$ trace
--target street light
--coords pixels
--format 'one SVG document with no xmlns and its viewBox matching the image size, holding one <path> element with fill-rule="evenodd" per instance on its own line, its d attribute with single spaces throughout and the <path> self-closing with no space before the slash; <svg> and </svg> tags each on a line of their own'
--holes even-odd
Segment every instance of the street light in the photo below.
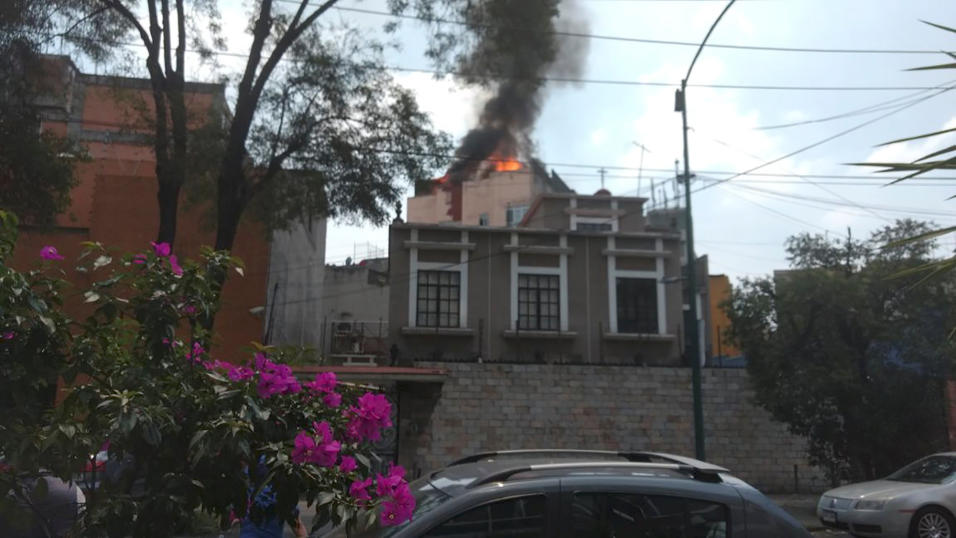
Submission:
<svg viewBox="0 0 956 538">
<path fill-rule="evenodd" d="M 686 97 L 687 82 L 698 57 L 716 26 L 736 0 L 730 0 L 712 25 L 698 48 L 687 72 L 681 83 L 681 87 L 675 94 L 675 111 L 682 112 L 683 132 L 684 174 L 686 218 L 686 266 L 690 308 L 690 322 L 686 328 L 687 342 L 686 349 L 692 365 L 692 380 L 695 444 L 696 459 L 705 460 L 705 451 L 701 386 L 701 373 L 697 300 L 697 292 L 696 257 L 694 251 L 694 243 L 691 198 L 689 157 Z"/>
</svg>

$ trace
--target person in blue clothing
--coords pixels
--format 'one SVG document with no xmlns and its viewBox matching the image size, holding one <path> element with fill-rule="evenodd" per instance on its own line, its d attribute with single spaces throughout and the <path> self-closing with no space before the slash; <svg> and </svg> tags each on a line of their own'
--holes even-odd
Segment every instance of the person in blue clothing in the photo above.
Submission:
<svg viewBox="0 0 956 538">
<path fill-rule="evenodd" d="M 271 485 L 266 484 L 258 494 L 255 494 L 256 485 L 250 487 L 249 494 L 251 498 L 247 514 L 240 522 L 240 538 L 281 538 L 283 535 L 284 521 L 276 511 L 276 494 Z M 305 538 L 307 534 L 296 507 L 295 511 L 296 523 L 292 530 L 297 538 Z M 261 458 L 257 470 L 257 476 L 264 476 L 266 471 Z"/>
</svg>

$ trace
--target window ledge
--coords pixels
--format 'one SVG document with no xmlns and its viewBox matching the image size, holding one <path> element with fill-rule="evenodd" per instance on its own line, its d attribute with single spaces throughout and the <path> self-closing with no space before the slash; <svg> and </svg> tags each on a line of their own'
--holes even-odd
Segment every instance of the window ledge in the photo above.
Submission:
<svg viewBox="0 0 956 538">
<path fill-rule="evenodd" d="M 445 328 L 423 327 L 410 327 L 406 326 L 401 328 L 401 334 L 411 336 L 447 336 L 470 337 L 474 335 L 474 330 L 469 328 Z"/>
<path fill-rule="evenodd" d="M 601 253 L 605 256 L 629 257 L 655 258 L 660 257 L 669 257 L 672 253 L 671 251 L 661 250 L 621 249 L 603 249 Z"/>
<path fill-rule="evenodd" d="M 574 252 L 573 248 L 556 246 L 534 245 L 518 245 L 508 244 L 503 247 L 504 252 L 515 252 L 531 254 L 573 254 Z"/>
<path fill-rule="evenodd" d="M 476 249 L 476 243 L 470 242 L 443 242 L 421 241 L 413 241 L 407 240 L 403 242 L 406 249 L 416 248 L 420 250 L 466 250 L 470 251 Z"/>
<path fill-rule="evenodd" d="M 506 338 L 525 338 L 548 339 L 568 339 L 577 337 L 577 332 L 569 331 L 557 331 L 535 330 L 522 330 L 518 331 L 512 330 L 505 330 L 502 335 Z"/>
<path fill-rule="evenodd" d="M 669 334 L 645 333 L 611 333 L 607 332 L 602 335 L 605 340 L 620 341 L 642 341 L 665 342 L 675 340 L 676 336 Z"/>
</svg>

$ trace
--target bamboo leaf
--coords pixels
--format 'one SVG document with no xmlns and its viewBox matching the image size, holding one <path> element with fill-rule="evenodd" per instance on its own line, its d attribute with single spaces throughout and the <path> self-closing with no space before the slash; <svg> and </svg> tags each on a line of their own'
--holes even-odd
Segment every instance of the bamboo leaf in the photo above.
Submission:
<svg viewBox="0 0 956 538">
<path fill-rule="evenodd" d="M 905 71 L 923 71 L 927 70 L 950 69 L 956 69 L 956 63 L 949 63 L 947 64 L 941 64 L 930 66 L 926 66 L 906 69 Z"/>
<path fill-rule="evenodd" d="M 956 29 L 949 27 L 936 23 L 924 20 L 921 19 L 920 21 L 928 25 L 947 31 L 951 32 L 956 33 Z"/>
<path fill-rule="evenodd" d="M 956 232 L 956 226 L 950 226 L 952 227 L 943 228 L 920 234 L 888 243 L 886 246 L 891 247 L 898 246 L 914 242 L 924 241 L 948 234 Z"/>
<path fill-rule="evenodd" d="M 920 158 L 913 162 L 916 163 L 946 153 L 956 151 L 956 144 L 955 144 L 948 147 L 934 152 Z"/>
<path fill-rule="evenodd" d="M 902 142 L 914 140 L 936 136 L 938 135 L 956 131 L 956 127 L 953 128 L 945 129 L 938 131 L 910 137 L 898 139 L 877 145 L 876 147 L 880 147 L 894 144 Z"/>
</svg>

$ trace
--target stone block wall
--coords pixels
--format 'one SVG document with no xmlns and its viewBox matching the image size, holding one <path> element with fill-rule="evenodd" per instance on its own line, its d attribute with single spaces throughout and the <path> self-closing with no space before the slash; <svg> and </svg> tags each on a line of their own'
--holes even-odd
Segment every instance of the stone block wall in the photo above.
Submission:
<svg viewBox="0 0 956 538">
<path fill-rule="evenodd" d="M 481 451 L 533 448 L 561 448 L 658 451 L 694 456 L 693 417 L 690 369 L 568 365 L 542 365 L 420 362 L 419 366 L 446 368 L 450 374 L 443 385 L 403 393 L 401 404 L 399 461 L 414 472 L 425 472 L 442 466 L 457 458 Z M 766 492 L 791 492 L 795 490 L 794 469 L 796 465 L 798 490 L 816 492 L 826 488 L 822 473 L 805 462 L 805 440 L 789 433 L 784 425 L 772 420 L 768 413 L 754 404 L 746 371 L 738 369 L 704 369 L 702 386 L 707 460 L 731 469 L 732 473 Z"/>
</svg>

